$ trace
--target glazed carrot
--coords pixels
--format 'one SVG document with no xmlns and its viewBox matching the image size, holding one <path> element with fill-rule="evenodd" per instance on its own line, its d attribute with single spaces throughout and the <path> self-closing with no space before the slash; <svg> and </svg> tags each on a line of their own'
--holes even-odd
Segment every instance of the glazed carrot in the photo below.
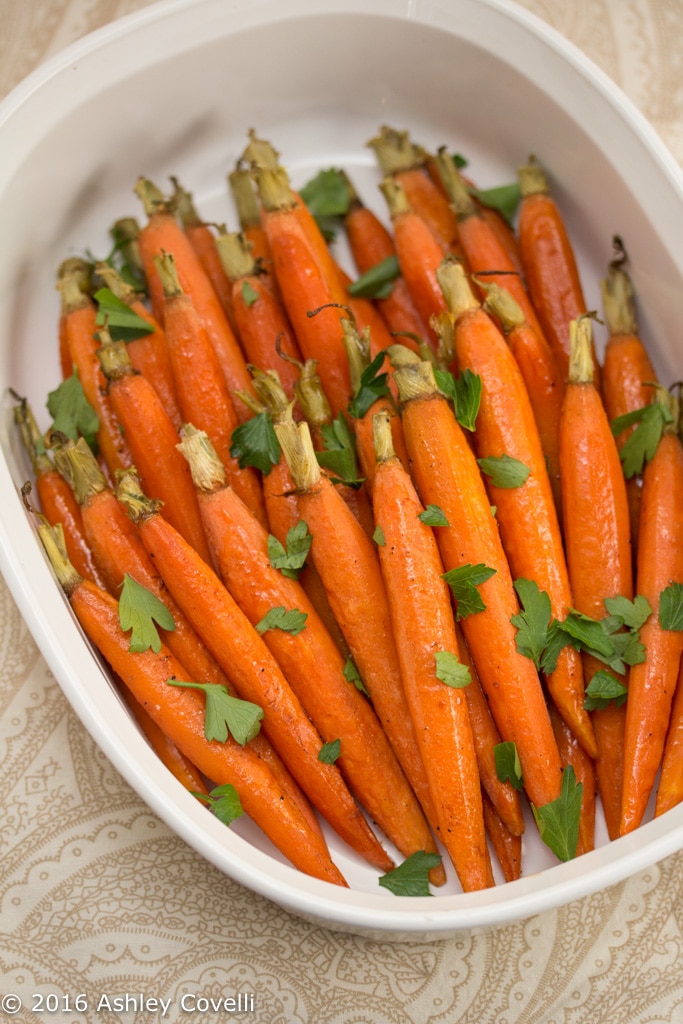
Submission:
<svg viewBox="0 0 683 1024">
<path fill-rule="evenodd" d="M 218 297 L 189 240 L 159 191 L 149 180 L 140 178 L 134 188 L 143 203 L 148 219 L 139 231 L 138 242 L 148 283 L 152 308 L 158 321 L 163 324 L 163 288 L 153 258 L 166 251 L 173 255 L 181 287 L 191 296 L 217 355 L 230 392 L 249 389 L 249 377 L 243 353 L 220 303 Z M 248 417 L 247 410 L 239 403 L 235 403 L 238 417 L 242 422 Z"/>
<path fill-rule="evenodd" d="M 528 795 L 537 807 L 554 800 L 560 795 L 561 766 L 538 674 L 532 661 L 516 649 L 516 631 L 510 619 L 520 611 L 509 567 L 486 490 L 475 457 L 444 395 L 437 388 L 430 362 L 423 362 L 394 371 L 401 397 L 403 427 L 414 480 L 424 506 L 435 504 L 442 510 L 449 525 L 434 529 L 445 571 L 482 565 L 496 571 L 477 587 L 485 609 L 461 618 L 460 622 L 502 740 L 516 743 Z"/>
<path fill-rule="evenodd" d="M 124 429 L 132 455 L 132 460 L 147 492 L 164 503 L 164 515 L 208 562 L 211 556 L 202 526 L 194 488 L 186 462 L 176 447 L 179 437 L 155 390 L 148 380 L 133 369 L 123 342 L 112 342 L 104 329 L 99 335 L 103 343 L 97 352 L 108 385 L 107 393 L 118 418 Z"/>
<path fill-rule="evenodd" d="M 260 520 L 265 523 L 266 515 L 259 475 L 253 467 L 240 467 L 238 460 L 231 455 L 232 434 L 240 423 L 215 351 L 191 296 L 182 289 L 174 259 L 170 253 L 163 253 L 154 259 L 164 293 L 164 322 L 170 360 L 183 419 L 208 433 L 232 485 Z"/>
<path fill-rule="evenodd" d="M 683 746 L 683 667 L 680 667 L 671 709 L 670 720 L 663 753 L 660 778 L 658 783 L 655 807 L 655 818 L 683 801 L 683 772 L 682 768 Z M 683 666 L 683 658 L 680 665 Z"/>
<path fill-rule="evenodd" d="M 80 575 L 102 586 L 102 578 L 95 561 L 85 533 L 79 505 L 69 484 L 61 475 L 44 449 L 41 434 L 26 398 L 19 398 L 19 402 L 14 411 L 14 417 L 33 467 L 36 491 L 42 513 L 52 526 L 62 525 L 67 552 L 70 560 Z"/>
<path fill-rule="evenodd" d="M 446 308 L 436 277 L 436 271 L 444 255 L 442 248 L 435 239 L 425 222 L 410 206 L 402 186 L 392 177 L 387 177 L 380 183 L 380 188 L 387 202 L 400 269 L 421 319 L 430 326 L 430 331 L 425 340 L 436 350 L 436 337 L 431 326 L 431 318 Z"/>
<path fill-rule="evenodd" d="M 445 259 L 437 274 L 450 314 L 448 330 L 452 332 L 457 368 L 480 376 L 482 393 L 473 440 L 479 460 L 513 459 L 520 474 L 511 487 L 508 481 L 496 482 L 496 468 L 483 463 L 489 497 L 494 507 L 509 565 L 514 578 L 534 581 L 549 597 L 552 617 L 562 620 L 573 606 L 573 601 L 562 538 L 544 455 L 529 396 L 518 366 L 501 332 L 473 294 L 462 265 Z M 560 713 L 593 758 L 597 753 L 590 717 L 584 706 L 584 685 L 581 656 L 574 648 L 567 646 L 559 653 L 556 669 L 545 677 L 548 689 Z"/>
<path fill-rule="evenodd" d="M 294 361 L 302 358 L 295 335 L 279 296 L 279 292 L 274 288 L 272 275 L 261 272 L 245 234 L 223 232 L 216 238 L 216 247 L 226 274 L 231 283 L 233 308 L 237 332 L 249 363 L 265 369 L 276 369 L 283 387 L 291 399 L 298 372 Z"/>
<path fill-rule="evenodd" d="M 175 427 L 179 429 L 182 424 L 177 392 L 169 357 L 167 341 L 165 332 L 134 288 L 125 282 L 114 268 L 104 262 L 99 262 L 94 269 L 105 285 L 117 298 L 126 303 L 135 314 L 155 329 L 144 336 L 127 341 L 127 351 L 133 367 L 147 378 L 154 387 Z"/>
<path fill-rule="evenodd" d="M 449 154 L 443 148 L 438 151 L 437 161 L 444 185 L 457 218 L 459 234 L 469 269 L 476 279 L 484 276 L 509 292 L 521 308 L 527 321 L 542 335 L 543 330 L 534 307 L 515 265 L 487 220 L 481 213 Z"/>
<path fill-rule="evenodd" d="M 662 758 L 683 647 L 683 631 L 677 626 L 662 621 L 663 593 L 669 586 L 683 587 L 683 446 L 677 432 L 678 407 L 675 400 L 661 388 L 658 398 L 669 405 L 673 422 L 666 424 L 655 453 L 644 467 L 636 574 L 637 592 L 649 602 L 653 612 L 640 630 L 640 638 L 645 648 L 645 659 L 631 668 L 627 703 L 624 745 L 624 775 L 620 833 L 633 831 L 642 821 Z"/>
<path fill-rule="evenodd" d="M 486 791 L 482 789 L 482 806 L 486 832 L 501 867 L 505 881 L 510 882 L 520 877 L 521 873 L 522 851 L 522 840 L 520 835 L 510 832 L 493 805 Z"/>
<path fill-rule="evenodd" d="M 577 782 L 583 786 L 581 808 L 579 818 L 579 834 L 577 848 L 577 856 L 592 850 L 595 844 L 596 794 L 595 764 L 551 703 L 549 711 L 563 767 L 571 766 L 574 770 Z"/>
<path fill-rule="evenodd" d="M 191 793 L 207 795 L 209 791 L 202 775 L 192 763 L 181 752 L 137 699 L 124 687 L 122 693 L 125 701 L 152 748 L 162 762 L 182 785 Z"/>
<path fill-rule="evenodd" d="M 79 257 L 68 257 L 59 265 L 57 275 L 58 282 L 62 277 L 72 275 L 76 277 L 80 290 L 85 294 L 89 294 L 91 273 L 92 268 L 89 262 Z M 73 361 L 69 347 L 66 326 L 66 312 L 62 306 L 60 313 L 58 326 L 59 348 L 59 355 L 62 380 L 70 377 L 73 371 Z"/>
<path fill-rule="evenodd" d="M 518 234 L 521 257 L 528 289 L 544 335 L 553 351 L 566 378 L 569 365 L 569 323 L 588 312 L 573 247 L 561 211 L 552 194 L 547 177 L 540 165 L 531 157 L 528 163 L 518 170 L 521 198 L 518 217 Z M 599 367 L 593 347 L 595 381 L 599 391 Z"/>
<path fill-rule="evenodd" d="M 344 226 L 355 265 L 359 274 L 363 275 L 384 261 L 396 256 L 396 248 L 391 234 L 376 214 L 362 202 L 348 178 L 344 175 L 349 193 L 349 208 L 344 220 Z M 419 316 L 405 281 L 400 275 L 392 283 L 389 294 L 375 297 L 376 306 L 392 332 L 399 332 L 425 338 L 427 334 L 427 327 Z"/>
<path fill-rule="evenodd" d="M 479 777 L 466 699 L 459 689 L 446 684 L 440 677 L 439 655 L 456 660 L 458 648 L 449 589 L 442 577 L 442 565 L 432 529 L 418 517 L 424 510 L 408 474 L 392 450 L 389 418 L 380 411 L 375 420 L 377 462 L 373 498 L 376 522 L 385 542 L 379 545 L 379 556 L 406 695 L 439 824 L 438 837 L 446 847 L 464 891 L 474 891 L 494 884 L 485 834 Z"/>
<path fill-rule="evenodd" d="M 272 565 L 268 548 L 268 535 L 225 481 L 220 465 L 205 435 L 187 429 L 180 447 L 191 466 L 204 521 L 221 579 L 255 628 L 276 608 L 294 610 L 306 618 L 300 632 L 275 627 L 262 632 L 266 643 L 325 743 L 341 743 L 337 765 L 354 795 L 370 816 L 405 856 L 425 849 L 436 852 L 428 824 L 371 704 L 345 676 L 345 661 L 298 581 Z"/>
<path fill-rule="evenodd" d="M 378 135 L 369 141 L 368 145 L 374 150 L 383 177 L 391 176 L 404 192 L 409 205 L 428 227 L 444 254 L 463 255 L 459 234 L 458 222 L 443 191 L 433 181 L 428 168 L 428 154 L 410 140 L 408 132 L 395 130 L 387 126 L 382 126 Z"/>
<path fill-rule="evenodd" d="M 615 238 L 613 242 L 616 253 L 601 284 L 603 312 L 608 334 L 604 356 L 601 380 L 604 405 L 610 421 L 646 406 L 652 401 L 655 391 L 656 373 L 639 333 L 632 282 L 625 268 L 626 255 L 620 240 Z M 637 549 L 637 541 L 642 481 L 642 474 L 626 479 L 634 554 Z M 635 428 L 631 427 L 623 431 L 617 438 L 617 446 L 621 450 Z"/>
<path fill-rule="evenodd" d="M 272 253 L 274 270 L 282 298 L 303 357 L 316 360 L 323 387 L 335 415 L 345 408 L 350 396 L 348 370 L 341 340 L 339 305 L 346 304 L 346 292 L 340 280 L 338 270 L 316 223 L 302 202 L 290 188 L 288 176 L 282 167 L 275 170 L 261 169 L 257 171 L 257 180 L 264 212 L 264 223 Z M 322 307 L 322 312 L 312 318 L 309 313 Z"/>
<path fill-rule="evenodd" d="M 523 377 L 532 407 L 545 458 L 558 516 L 561 516 L 561 492 L 559 476 L 559 426 L 565 387 L 564 379 L 557 362 L 546 340 L 526 320 L 521 309 L 510 293 L 493 282 L 484 281 L 483 285 L 486 296 L 484 307 L 497 321 L 506 337 L 508 344 Z"/>
<path fill-rule="evenodd" d="M 129 478 L 124 477 L 117 493 L 138 525 L 142 539 L 168 589 L 231 682 L 238 696 L 259 705 L 264 711 L 263 730 L 309 799 L 338 834 L 375 867 L 387 870 L 392 861 L 377 840 L 354 801 L 338 768 L 319 759 L 323 741 L 262 638 L 214 571 L 166 520 L 158 511 L 158 504 L 137 493 Z"/>
<path fill-rule="evenodd" d="M 617 449 L 601 399 L 593 382 L 592 335 L 590 318 L 582 318 L 571 325 L 572 352 L 560 431 L 560 464 L 564 514 L 565 549 L 575 610 L 593 618 L 602 619 L 607 614 L 604 601 L 619 595 L 632 600 L 632 562 L 628 508 L 624 479 Z M 613 703 L 591 714 L 598 748 L 596 764 L 597 785 L 610 837 L 618 836 L 623 769 L 623 737 L 625 709 Z M 587 653 L 584 657 L 584 673 L 587 687 L 597 671 L 607 669 L 602 663 Z"/>
<path fill-rule="evenodd" d="M 268 242 L 267 235 L 261 220 L 261 211 L 258 195 L 255 189 L 250 170 L 238 164 L 228 176 L 230 191 L 235 204 L 240 230 L 250 247 L 251 254 L 270 275 L 272 272 L 272 256 Z"/>
<path fill-rule="evenodd" d="M 376 547 L 328 477 L 318 469 L 309 430 L 290 421 L 279 424 L 277 433 L 297 489 L 300 512 L 312 535 L 311 556 L 325 587 L 332 610 L 343 631 L 355 664 L 385 731 L 430 821 L 435 825 L 437 821 L 403 686 L 386 594 Z"/>
<path fill-rule="evenodd" d="M 175 176 L 171 176 L 173 191 L 170 201 L 197 256 L 201 265 L 214 288 L 227 319 L 239 339 L 234 318 L 232 299 L 232 288 L 217 251 L 215 231 L 221 228 L 214 228 L 201 218 L 196 208 L 192 194 L 183 187 Z"/>
<path fill-rule="evenodd" d="M 82 290 L 78 275 L 71 274 L 62 276 L 58 283 L 61 299 L 65 331 L 72 363 L 75 368 L 86 398 L 97 414 L 99 425 L 96 435 L 99 451 L 110 474 L 131 464 L 132 458 L 107 391 L 106 383 L 96 352 L 98 345 L 96 334 L 98 329 L 96 306 L 90 296 Z"/>
<path fill-rule="evenodd" d="M 269 768 L 249 745 L 241 746 L 229 736 L 225 743 L 206 739 L 204 729 L 204 700 L 195 690 L 169 685 L 168 679 L 188 680 L 185 667 L 162 645 L 160 651 L 130 652 L 130 636 L 121 629 L 117 601 L 109 594 L 79 577 L 65 560 L 51 536 L 41 527 L 41 537 L 71 605 L 85 633 L 124 684 L 185 756 L 208 778 L 218 785 L 229 783 L 235 787 L 243 809 L 294 865 L 304 872 L 339 885 L 347 885 L 331 859 L 323 838 L 309 827 L 297 808 L 285 796 Z"/>
</svg>

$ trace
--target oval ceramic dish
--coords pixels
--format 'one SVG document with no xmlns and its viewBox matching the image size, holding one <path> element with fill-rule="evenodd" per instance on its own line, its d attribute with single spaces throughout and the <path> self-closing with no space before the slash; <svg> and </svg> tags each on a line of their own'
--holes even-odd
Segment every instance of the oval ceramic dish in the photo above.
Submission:
<svg viewBox="0 0 683 1024">
<path fill-rule="evenodd" d="M 252 127 L 276 145 L 296 187 L 333 164 L 349 169 L 361 195 L 383 215 L 378 172 L 366 142 L 383 123 L 406 129 L 427 148 L 445 144 L 467 157 L 472 175 L 482 188 L 512 180 L 517 167 L 533 152 L 548 171 L 578 252 L 589 308 L 600 308 L 599 283 L 610 257 L 612 235 L 621 234 L 628 248 L 643 332 L 664 382 L 681 376 L 680 301 L 683 290 L 683 179 L 676 163 L 643 119 L 608 79 L 553 31 L 515 5 L 495 0 L 272 0 L 177 0 L 152 6 L 94 33 L 40 68 L 14 91 L 0 107 L 0 214 L 4 243 L 0 250 L 0 488 L 0 567 L 41 651 L 75 710 L 107 756 L 152 808 L 191 846 L 233 879 L 307 919 L 338 929 L 397 938 L 436 936 L 501 925 L 596 891 L 683 847 L 683 806 L 608 845 L 600 819 L 595 852 L 559 865 L 530 825 L 525 838 L 523 878 L 480 893 L 463 895 L 453 879 L 432 898 L 397 897 L 378 886 L 377 875 L 330 838 L 333 855 L 350 882 L 348 891 L 307 878 L 286 864 L 255 828 L 241 822 L 228 830 L 173 780 L 152 754 L 80 632 L 52 575 L 17 491 L 29 472 L 12 422 L 10 387 L 27 396 L 46 427 L 45 397 L 58 381 L 56 267 L 69 254 L 107 251 L 109 225 L 121 215 L 141 216 L 132 186 L 142 173 L 167 190 L 171 173 L 192 190 L 202 215 L 236 225 L 224 182 Z"/>
</svg>

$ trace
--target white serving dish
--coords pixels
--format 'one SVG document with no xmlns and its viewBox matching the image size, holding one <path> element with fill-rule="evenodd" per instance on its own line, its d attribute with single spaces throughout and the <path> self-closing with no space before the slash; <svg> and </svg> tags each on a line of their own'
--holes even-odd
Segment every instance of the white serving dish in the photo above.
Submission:
<svg viewBox="0 0 683 1024">
<path fill-rule="evenodd" d="M 539 20 L 505 0 L 230 0 L 170 0 L 126 17 L 79 42 L 34 72 L 0 105 L 0 211 L 4 242 L 0 252 L 0 488 L 0 568 L 44 656 L 78 715 L 116 768 L 181 837 L 229 876 L 298 915 L 332 928 L 399 939 L 437 936 L 496 926 L 546 910 L 615 883 L 683 846 L 683 806 L 608 846 L 600 820 L 596 851 L 569 864 L 557 864 L 530 826 L 524 842 L 524 874 L 520 881 L 464 896 L 454 881 L 430 898 L 398 898 L 377 886 L 377 876 L 330 840 L 335 858 L 351 883 L 349 891 L 309 879 L 286 864 L 253 827 L 240 823 L 228 830 L 173 781 L 149 750 L 79 631 L 56 585 L 18 494 L 28 468 L 13 426 L 8 386 L 27 396 L 47 427 L 45 396 L 58 382 L 56 267 L 64 256 L 86 250 L 106 252 L 109 225 L 122 214 L 143 215 L 131 188 L 141 173 L 167 188 L 170 173 L 192 190 L 202 215 L 232 222 L 225 179 L 253 126 L 278 147 L 297 187 L 323 166 L 347 166 L 364 198 L 384 215 L 373 156 L 364 144 L 383 123 L 406 128 L 427 147 L 446 144 L 469 157 L 471 174 L 482 188 L 511 180 L 516 167 L 533 152 L 547 168 L 578 252 L 589 306 L 599 308 L 599 281 L 610 257 L 612 234 L 621 233 L 629 250 L 644 336 L 654 352 L 657 370 L 666 383 L 681 376 L 680 301 L 683 283 L 683 174 L 662 143 L 620 91 L 582 55 Z"/>
</svg>

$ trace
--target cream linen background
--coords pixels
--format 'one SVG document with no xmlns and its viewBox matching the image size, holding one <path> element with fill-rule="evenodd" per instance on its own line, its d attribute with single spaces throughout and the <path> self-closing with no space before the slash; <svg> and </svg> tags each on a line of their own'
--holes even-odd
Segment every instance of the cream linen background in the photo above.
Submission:
<svg viewBox="0 0 683 1024">
<path fill-rule="evenodd" d="M 0 993 L 18 992 L 26 1004 L 18 1014 L 1 1020 L 141 1024 L 162 1019 L 156 1012 L 32 1013 L 30 993 L 89 994 L 145 996 L 173 1000 L 166 1021 L 245 1019 L 264 1024 L 568 1024 L 663 1024 L 683 1021 L 683 854 L 676 855 L 625 883 L 561 909 L 483 935 L 425 943 L 389 944 L 329 932 L 296 919 L 223 877 L 168 831 L 110 766 L 76 718 L 42 660 L 5 587 L 0 580 L 0 788 L 3 810 L 0 820 Z M 522 6 L 542 17 L 584 50 L 627 92 L 683 163 L 683 0 L 523 0 Z M 35 66 L 81 35 L 146 4 L 141 0 L 0 0 L 0 96 L 5 94 Z M 240 991 L 255 993 L 255 1011 L 221 1015 L 182 1013 L 179 1002 L 183 991 L 220 998 Z"/>
</svg>

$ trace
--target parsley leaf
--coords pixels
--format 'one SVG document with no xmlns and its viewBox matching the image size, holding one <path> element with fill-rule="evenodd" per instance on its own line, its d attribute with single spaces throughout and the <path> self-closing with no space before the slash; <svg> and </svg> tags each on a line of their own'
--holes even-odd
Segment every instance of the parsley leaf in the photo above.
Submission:
<svg viewBox="0 0 683 1024">
<path fill-rule="evenodd" d="M 133 577 L 126 573 L 121 588 L 121 594 L 118 604 L 119 623 L 124 632 L 131 630 L 129 652 L 140 653 L 150 648 L 157 654 L 161 649 L 161 641 L 156 626 L 171 632 L 176 628 L 172 614 L 163 602 L 147 588 L 137 582 Z"/>
<path fill-rule="evenodd" d="M 333 482 L 340 483 L 357 488 L 361 486 L 362 480 L 358 475 L 358 470 L 355 439 L 344 413 L 340 412 L 332 422 L 321 427 L 324 450 L 316 452 L 316 458 L 320 466 L 329 470 L 333 475 Z"/>
<path fill-rule="evenodd" d="M 62 381 L 56 389 L 47 395 L 47 408 L 53 420 L 53 429 L 64 434 L 72 440 L 77 440 L 82 435 L 92 449 L 96 447 L 95 436 L 100 427 L 98 415 L 87 399 L 76 369 L 73 374 Z"/>
<path fill-rule="evenodd" d="M 212 789 L 208 795 L 197 792 L 193 794 L 199 799 L 207 804 L 214 815 L 227 827 L 244 813 L 236 788 L 229 782 Z"/>
<path fill-rule="evenodd" d="M 318 760 L 326 764 L 334 764 L 340 755 L 341 751 L 341 740 L 338 738 L 333 741 L 324 743 L 319 752 L 318 756 Z"/>
<path fill-rule="evenodd" d="M 522 771 L 516 744 L 510 740 L 498 743 L 494 747 L 494 756 L 497 776 L 499 780 L 504 783 L 508 781 L 516 789 L 521 790 L 524 786 Z"/>
<path fill-rule="evenodd" d="M 244 280 L 241 287 L 241 295 L 247 307 L 251 307 L 260 297 L 248 280 Z"/>
<path fill-rule="evenodd" d="M 362 371 L 358 389 L 348 405 L 348 411 L 351 417 L 358 419 L 362 418 L 378 398 L 389 395 L 390 391 L 388 384 L 389 375 L 385 372 L 380 372 L 385 360 L 385 353 L 380 351 L 366 368 Z"/>
<path fill-rule="evenodd" d="M 349 192 L 343 176 L 336 168 L 329 168 L 320 172 L 299 190 L 299 194 L 311 212 L 316 217 L 337 217 L 344 216 L 349 210 Z"/>
<path fill-rule="evenodd" d="M 542 655 L 548 641 L 548 630 L 552 613 L 551 602 L 547 592 L 541 591 L 535 581 L 521 578 L 513 582 L 523 610 L 511 617 L 511 623 L 517 628 L 516 647 L 519 653 L 531 659 L 534 663 L 537 669 L 541 668 Z"/>
<path fill-rule="evenodd" d="M 490 477 L 492 483 L 495 487 L 507 489 L 520 487 L 527 479 L 531 470 L 524 463 L 504 453 L 500 456 L 492 456 L 476 459 L 479 465 L 486 476 Z"/>
<path fill-rule="evenodd" d="M 483 611 L 486 607 L 477 589 L 478 586 L 490 578 L 497 571 L 481 563 L 476 565 L 467 564 L 445 572 L 442 576 L 449 586 L 456 602 L 456 619 L 459 620 L 479 611 Z"/>
<path fill-rule="evenodd" d="M 579 821 L 583 792 L 583 784 L 577 781 L 573 767 L 570 765 L 563 769 L 561 792 L 557 799 L 537 808 L 532 803 L 532 809 L 542 840 L 556 855 L 562 861 L 567 861 L 575 857 L 578 843 Z"/>
<path fill-rule="evenodd" d="M 129 342 L 155 332 L 154 326 L 134 312 L 127 303 L 120 299 L 108 287 L 103 287 L 93 294 L 98 306 L 96 317 L 96 324 L 101 325 L 106 324 L 112 340 Z"/>
<path fill-rule="evenodd" d="M 439 388 L 453 403 L 457 421 L 465 430 L 474 431 L 481 400 L 482 388 L 481 377 L 467 368 L 456 377 L 449 371 L 435 368 L 434 373 Z"/>
<path fill-rule="evenodd" d="M 654 455 L 666 424 L 671 423 L 673 418 L 666 406 L 660 402 L 653 402 L 647 406 L 616 418 L 611 424 L 612 433 L 616 437 L 630 426 L 637 424 L 635 429 L 620 450 L 620 458 L 622 463 L 624 474 L 627 479 L 642 473 L 644 466 Z"/>
<path fill-rule="evenodd" d="M 260 470 L 265 475 L 271 472 L 272 468 L 280 462 L 281 450 L 270 416 L 265 411 L 255 415 L 234 429 L 231 438 L 230 455 L 237 460 L 241 469 L 251 465 Z"/>
<path fill-rule="evenodd" d="M 297 609 L 286 610 L 285 606 L 278 606 L 271 609 L 266 615 L 255 627 L 258 633 L 261 634 L 273 629 L 279 629 L 289 633 L 294 636 L 299 634 L 305 628 L 305 624 L 308 614 Z"/>
<path fill-rule="evenodd" d="M 381 526 L 378 524 L 375 528 L 373 535 L 373 539 L 378 546 L 385 546 L 385 538 L 384 533 Z"/>
<path fill-rule="evenodd" d="M 584 708 L 589 711 L 599 710 L 607 706 L 611 703 L 618 707 L 622 706 L 626 700 L 628 691 L 624 684 L 609 672 L 602 670 L 594 674 L 585 690 Z"/>
<path fill-rule="evenodd" d="M 417 517 L 425 524 L 435 527 L 448 527 L 449 523 L 443 511 L 438 505 L 432 504 L 428 504 L 423 511 Z"/>
<path fill-rule="evenodd" d="M 230 734 L 239 745 L 244 745 L 259 733 L 264 713 L 259 705 L 230 695 L 224 685 L 216 683 L 201 683 L 168 679 L 167 683 L 178 687 L 198 689 L 204 692 L 206 701 L 204 730 L 205 738 L 225 743 Z"/>
<path fill-rule="evenodd" d="M 441 862 L 440 855 L 423 851 L 416 851 L 395 868 L 379 877 L 379 884 L 388 889 L 395 895 L 402 896 L 430 896 L 428 873 L 431 869 L 437 867 Z"/>
<path fill-rule="evenodd" d="M 435 652 L 436 668 L 436 677 L 445 684 L 453 688 L 460 689 L 470 684 L 472 680 L 469 668 L 460 661 L 458 657 L 453 653 L 445 650 Z"/>
<path fill-rule="evenodd" d="M 660 593 L 659 606 L 659 623 L 663 629 L 678 631 L 683 630 L 683 584 L 673 581 Z"/>
<path fill-rule="evenodd" d="M 483 190 L 471 188 L 467 191 L 484 205 L 495 210 L 502 215 L 509 224 L 513 222 L 521 197 L 521 191 L 518 183 L 512 183 L 507 185 L 498 186 Z"/>
<path fill-rule="evenodd" d="M 400 275 L 400 265 L 396 255 L 392 254 L 372 267 L 348 286 L 348 292 L 353 296 L 374 299 L 386 298 L 392 291 L 394 282 Z"/>
<path fill-rule="evenodd" d="M 623 625 L 631 629 L 639 630 L 653 611 L 646 597 L 637 594 L 633 601 L 621 596 L 605 599 L 604 604 L 611 616 L 618 617 Z"/>
<path fill-rule="evenodd" d="M 344 666 L 343 673 L 345 679 L 349 682 L 353 683 L 358 690 L 368 696 L 368 692 L 355 664 L 350 656 L 348 657 Z"/>
<path fill-rule="evenodd" d="M 272 534 L 268 534 L 267 549 L 270 562 L 273 567 L 280 570 L 284 576 L 295 580 L 299 578 L 300 573 L 303 568 L 312 543 L 312 536 L 305 521 L 301 520 L 287 531 L 285 546 Z"/>
</svg>

